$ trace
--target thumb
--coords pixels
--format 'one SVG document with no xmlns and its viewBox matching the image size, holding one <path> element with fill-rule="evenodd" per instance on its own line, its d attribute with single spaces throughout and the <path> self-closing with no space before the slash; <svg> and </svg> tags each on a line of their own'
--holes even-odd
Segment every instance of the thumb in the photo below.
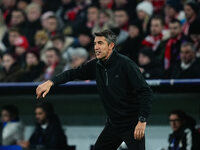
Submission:
<svg viewBox="0 0 200 150">
<path fill-rule="evenodd" d="M 44 92 L 42 96 L 44 98 L 49 91 L 50 90 L 48 90 Z"/>
</svg>

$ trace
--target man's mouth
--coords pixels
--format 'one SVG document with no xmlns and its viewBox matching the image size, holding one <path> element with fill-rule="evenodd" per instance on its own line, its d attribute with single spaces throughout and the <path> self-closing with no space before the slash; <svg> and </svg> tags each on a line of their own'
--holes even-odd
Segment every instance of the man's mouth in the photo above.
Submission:
<svg viewBox="0 0 200 150">
<path fill-rule="evenodd" d="M 100 51 L 96 51 L 95 53 L 96 55 L 100 55 L 101 52 Z"/>
</svg>

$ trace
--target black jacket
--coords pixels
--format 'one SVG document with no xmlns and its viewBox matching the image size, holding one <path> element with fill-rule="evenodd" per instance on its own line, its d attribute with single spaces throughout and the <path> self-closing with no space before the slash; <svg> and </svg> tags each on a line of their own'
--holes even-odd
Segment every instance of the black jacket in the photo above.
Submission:
<svg viewBox="0 0 200 150">
<path fill-rule="evenodd" d="M 138 117 L 141 116 L 148 118 L 150 113 L 152 100 L 152 91 L 143 78 L 141 73 L 136 65 L 132 60 L 125 56 L 120 54 L 113 50 L 111 57 L 104 63 L 99 60 L 94 59 L 83 65 L 75 69 L 69 70 L 62 73 L 52 79 L 54 85 L 60 84 L 76 79 L 86 80 L 89 79 L 96 79 L 97 86 L 98 90 L 106 111 L 109 120 L 114 124 L 119 125 L 123 125 L 131 123 L 138 121 Z"/>
</svg>

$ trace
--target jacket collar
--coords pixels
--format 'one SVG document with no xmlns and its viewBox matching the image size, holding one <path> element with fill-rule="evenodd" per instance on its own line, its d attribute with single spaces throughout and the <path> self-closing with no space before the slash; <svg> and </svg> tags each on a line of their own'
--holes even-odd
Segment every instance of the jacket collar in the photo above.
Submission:
<svg viewBox="0 0 200 150">
<path fill-rule="evenodd" d="M 116 64 L 118 52 L 115 50 L 113 50 L 112 54 L 110 56 L 107 60 L 103 61 L 99 60 L 98 58 L 97 63 L 98 64 L 102 67 L 107 68 L 113 65 L 114 64 Z"/>
</svg>

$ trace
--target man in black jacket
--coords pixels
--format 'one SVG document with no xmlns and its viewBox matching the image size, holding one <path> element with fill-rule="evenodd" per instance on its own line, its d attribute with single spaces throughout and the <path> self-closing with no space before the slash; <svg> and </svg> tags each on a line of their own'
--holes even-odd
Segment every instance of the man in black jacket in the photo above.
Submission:
<svg viewBox="0 0 200 150">
<path fill-rule="evenodd" d="M 117 53 L 114 49 L 116 37 L 110 30 L 106 30 L 95 34 L 94 47 L 96 58 L 81 66 L 75 69 L 69 70 L 62 73 L 58 75 L 52 79 L 38 86 L 36 90 L 37 98 L 44 97 L 50 91 L 51 86 L 60 84 L 76 79 L 80 79 L 84 80 L 89 79 L 96 79 L 97 87 L 104 106 L 108 117 L 107 122 L 104 129 L 100 135 L 94 147 L 94 150 L 116 150 L 123 141 L 125 142 L 130 150 L 145 150 L 145 143 L 144 134 L 146 126 L 146 122 L 150 114 L 152 97 L 152 92 L 142 76 L 141 73 L 135 63 L 127 57 Z"/>
</svg>

